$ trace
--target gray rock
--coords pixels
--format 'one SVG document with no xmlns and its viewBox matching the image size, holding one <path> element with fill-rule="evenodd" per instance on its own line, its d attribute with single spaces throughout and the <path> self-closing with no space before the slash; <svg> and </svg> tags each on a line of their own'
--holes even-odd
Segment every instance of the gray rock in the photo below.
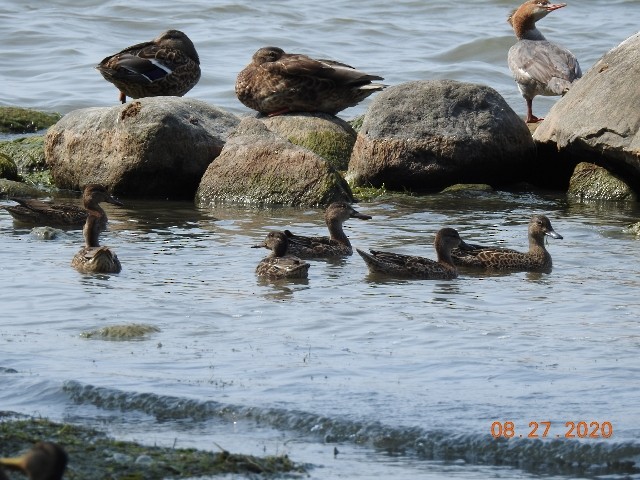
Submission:
<svg viewBox="0 0 640 480">
<path fill-rule="evenodd" d="M 240 122 L 236 116 L 198 100 L 176 97 L 146 97 L 119 106 L 75 110 L 66 115 L 48 131 L 45 140 L 45 156 L 57 187 L 79 190 L 87 183 L 102 183 L 118 195 L 133 197 L 150 197 L 176 199 L 192 199 L 202 176 L 210 162 L 219 154 L 229 133 Z"/>
<path fill-rule="evenodd" d="M 637 189 L 640 185 L 640 88 L 637 83 L 640 76 L 640 33 L 629 38 L 607 53 L 556 103 L 532 136 L 539 146 L 539 150 L 553 157 L 556 163 L 563 161 L 572 167 L 583 160 L 598 164 L 619 175 Z"/>
<path fill-rule="evenodd" d="M 264 122 L 268 129 L 287 139 L 293 143 L 304 147 L 324 158 L 337 170 L 346 170 L 356 138 L 356 133 L 349 123 L 335 116 L 322 113 L 296 113 L 269 117 L 261 117 L 260 120 Z"/>
<path fill-rule="evenodd" d="M 575 198 L 594 200 L 636 201 L 637 197 L 632 188 L 622 180 L 609 172 L 605 169 L 594 164 L 583 162 L 577 165 L 571 178 L 569 184 L 568 195 Z"/>
<path fill-rule="evenodd" d="M 353 197 L 348 185 L 335 169 L 323 158 L 305 148 L 296 145 L 268 130 L 264 123 L 257 119 L 246 116 L 229 138 L 222 152 L 208 168 L 202 179 L 196 195 L 196 203 L 202 207 L 225 202 L 257 204 L 311 205 L 325 205 L 334 201 L 353 201 Z"/>
<path fill-rule="evenodd" d="M 455 183 L 485 183 L 494 185 L 512 182 L 521 178 L 525 167 L 529 167 L 534 154 L 534 144 L 527 126 L 496 91 L 488 87 L 448 80 L 434 81 L 415 81 L 388 88 L 373 99 L 358 134 L 346 177 L 355 185 L 385 186 L 395 190 L 436 191 Z"/>
</svg>

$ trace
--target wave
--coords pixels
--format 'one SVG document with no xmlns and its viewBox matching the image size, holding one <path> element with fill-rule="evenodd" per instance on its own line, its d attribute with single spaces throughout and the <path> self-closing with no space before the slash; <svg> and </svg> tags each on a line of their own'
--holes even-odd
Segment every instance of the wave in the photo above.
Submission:
<svg viewBox="0 0 640 480">
<path fill-rule="evenodd" d="M 585 440 L 496 439 L 488 435 L 455 434 L 440 430 L 429 430 L 422 427 L 388 426 L 376 421 L 368 422 L 328 417 L 298 410 L 225 404 L 210 400 L 206 401 L 147 393 L 130 392 L 66 381 L 62 390 L 77 404 L 90 404 L 106 410 L 140 411 L 153 416 L 160 421 L 187 419 L 198 421 L 217 419 L 232 421 L 243 420 L 321 440 L 325 443 L 350 443 L 373 448 L 384 453 L 433 461 L 464 461 L 469 464 L 512 467 L 538 474 L 577 475 L 591 477 L 607 475 L 611 478 L 626 478 L 630 474 L 640 474 L 636 461 L 640 456 L 640 444 L 635 442 L 616 442 Z"/>
</svg>

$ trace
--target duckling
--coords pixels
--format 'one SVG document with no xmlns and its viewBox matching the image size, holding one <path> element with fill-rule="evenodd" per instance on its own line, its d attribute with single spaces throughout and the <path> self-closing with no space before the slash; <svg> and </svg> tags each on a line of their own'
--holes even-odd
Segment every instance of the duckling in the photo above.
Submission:
<svg viewBox="0 0 640 480">
<path fill-rule="evenodd" d="M 80 227 L 85 223 L 87 216 L 87 211 L 78 206 L 69 204 L 58 204 L 35 199 L 31 199 L 15 197 L 10 197 L 10 200 L 17 202 L 19 205 L 5 206 L 0 206 L 9 212 L 16 221 L 21 223 L 42 226 L 75 227 Z"/>
<path fill-rule="evenodd" d="M 555 239 L 564 238 L 553 230 L 549 218 L 544 215 L 533 215 L 528 226 L 529 252 L 519 252 L 515 250 L 496 247 L 487 247 L 472 245 L 472 249 L 465 251 L 454 249 L 452 257 L 456 265 L 462 267 L 480 268 L 485 270 L 538 271 L 548 274 L 552 269 L 552 259 L 544 244 L 544 239 L 548 236 Z"/>
<path fill-rule="evenodd" d="M 350 218 L 358 218 L 364 220 L 368 220 L 373 217 L 363 214 L 355 210 L 352 206 L 345 202 L 334 202 L 328 206 L 324 213 L 325 221 L 329 231 L 330 237 L 312 237 L 296 235 L 288 230 L 283 230 L 289 241 L 288 253 L 305 259 L 347 256 L 352 255 L 353 251 L 351 244 L 343 229 L 343 223 Z"/>
<path fill-rule="evenodd" d="M 370 273 L 382 274 L 396 277 L 418 279 L 453 279 L 458 276 L 458 272 L 451 258 L 451 250 L 456 247 L 465 249 L 470 247 L 460 238 L 459 232 L 452 228 L 443 228 L 437 232 L 434 243 L 437 256 L 437 261 L 426 258 L 372 250 L 369 253 L 356 249 L 367 265 Z"/>
<path fill-rule="evenodd" d="M 187 35 L 177 30 L 168 30 L 153 40 L 131 46 L 113 55 L 106 57 L 96 67 L 105 79 L 115 85 L 120 91 L 120 101 L 125 104 L 127 96 L 135 99 L 143 97 L 158 96 L 183 96 L 196 85 L 201 76 L 200 61 L 194 45 Z"/>
<path fill-rule="evenodd" d="M 268 233 L 263 243 L 252 247 L 253 248 L 259 248 L 264 247 L 272 250 L 271 254 L 260 261 L 256 269 L 256 274 L 262 277 L 266 277 L 270 279 L 281 279 L 285 278 L 294 279 L 300 279 L 307 278 L 310 265 L 306 262 L 294 256 L 288 255 L 287 251 L 289 242 L 287 237 L 283 232 L 273 231 Z"/>
<path fill-rule="evenodd" d="M 0 458 L 0 465 L 10 469 L 22 471 L 31 480 L 58 480 L 62 479 L 68 460 L 68 456 L 64 449 L 59 445 L 51 442 L 38 442 L 33 448 L 23 455 L 15 458 Z M 0 471 L 0 480 L 4 476 L 2 471 Z"/>
<path fill-rule="evenodd" d="M 84 188 L 83 199 L 88 215 L 83 230 L 85 245 L 73 258 L 71 264 L 75 269 L 82 273 L 120 273 L 121 265 L 115 253 L 107 247 L 99 245 L 99 234 L 105 229 L 107 221 L 107 214 L 98 203 L 106 202 L 121 206 L 124 205 L 108 193 L 104 186 L 97 184 L 89 184 Z"/>
<path fill-rule="evenodd" d="M 290 112 L 322 112 L 334 115 L 348 107 L 354 106 L 373 93 L 381 90 L 386 86 L 372 82 L 384 78 L 365 73 L 343 63 L 327 60 L 313 59 L 305 55 L 286 53 L 280 48 L 270 46 L 259 49 L 253 56 L 251 62 L 238 74 L 235 87 L 237 97 L 244 105 L 261 113 L 272 116 Z"/>
</svg>

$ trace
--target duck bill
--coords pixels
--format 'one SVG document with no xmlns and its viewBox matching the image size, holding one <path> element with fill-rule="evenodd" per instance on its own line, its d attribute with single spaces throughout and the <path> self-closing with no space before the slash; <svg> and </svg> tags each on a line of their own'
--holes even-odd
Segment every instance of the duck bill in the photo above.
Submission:
<svg viewBox="0 0 640 480">
<path fill-rule="evenodd" d="M 124 204 L 113 196 L 109 197 L 111 198 L 106 199 L 106 202 L 119 206 L 124 206 Z"/>
<path fill-rule="evenodd" d="M 476 250 L 481 247 L 476 245 L 468 244 L 462 240 L 460 240 L 460 244 L 458 246 L 459 249 L 465 251 L 471 251 Z"/>
<path fill-rule="evenodd" d="M 554 231 L 555 230 L 550 230 L 545 232 L 545 235 L 549 236 L 555 239 L 563 239 L 563 237 L 559 234 Z"/>
<path fill-rule="evenodd" d="M 368 220 L 373 218 L 372 217 L 368 215 L 366 215 L 354 210 L 351 216 L 352 218 L 356 218 L 364 220 Z"/>
<path fill-rule="evenodd" d="M 25 471 L 26 463 L 26 455 L 21 455 L 23 456 L 8 458 L 0 458 L 0 465 L 9 469 Z"/>
<path fill-rule="evenodd" d="M 568 4 L 564 3 L 560 3 L 562 4 L 550 4 L 545 7 L 545 9 L 549 12 L 565 7 Z"/>
</svg>

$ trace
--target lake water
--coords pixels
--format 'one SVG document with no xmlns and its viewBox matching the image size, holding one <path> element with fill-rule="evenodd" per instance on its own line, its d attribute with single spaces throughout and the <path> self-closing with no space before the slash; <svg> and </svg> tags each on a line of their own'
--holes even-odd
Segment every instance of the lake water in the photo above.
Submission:
<svg viewBox="0 0 640 480">
<path fill-rule="evenodd" d="M 299 234 L 325 234 L 320 209 L 223 206 L 201 210 L 191 204 L 123 199 L 125 208 L 106 206 L 111 223 L 101 240 L 115 249 L 124 266 L 121 275 L 80 275 L 68 265 L 83 241 L 79 229 L 49 241 L 39 240 L 0 209 L 0 408 L 96 426 L 116 436 L 146 443 L 217 450 L 216 443 L 231 451 L 260 454 L 288 453 L 294 460 L 311 464 L 310 478 L 356 478 L 441 479 L 532 478 L 550 472 L 549 478 L 622 475 L 602 466 L 609 460 L 640 458 L 640 368 L 639 275 L 640 239 L 623 229 L 640 218 L 638 203 L 570 202 L 563 193 L 518 191 L 474 195 L 386 196 L 356 205 L 371 221 L 350 220 L 346 230 L 354 245 L 433 257 L 432 237 L 443 225 L 457 228 L 465 240 L 527 249 L 526 226 L 532 213 L 545 213 L 564 239 L 548 241 L 555 265 L 552 274 L 464 274 L 454 281 L 407 281 L 372 278 L 358 255 L 340 261 L 313 261 L 308 281 L 268 283 L 255 278 L 254 268 L 267 251 L 251 248 L 270 229 L 288 228 Z M 506 66 L 506 52 L 514 40 L 505 19 L 514 3 L 502 0 L 446 2 L 262 2 L 230 3 L 195 1 L 167 2 L 153 8 L 146 2 L 91 1 L 80 7 L 73 1 L 0 3 L 0 104 L 27 106 L 65 113 L 76 108 L 117 104 L 117 91 L 91 68 L 106 55 L 172 27 L 187 31 L 202 56 L 203 80 L 188 94 L 240 114 L 248 111 L 233 97 L 234 78 L 256 49 L 269 43 L 294 51 L 340 60 L 384 77 L 390 85 L 417 79 L 449 78 L 486 84 L 497 89 L 520 115 L 525 108 Z M 548 16 L 539 24 L 545 35 L 573 50 L 586 71 L 602 54 L 637 31 L 638 0 L 582 0 Z M 145 323 L 161 330 L 139 341 L 108 341 L 81 337 L 82 332 L 128 323 Z M 567 421 L 612 425 L 595 433 L 598 438 L 566 439 Z M 496 440 L 490 435 L 493 422 L 515 423 L 515 438 Z M 547 440 L 527 440 L 531 422 L 552 421 Z M 543 115 L 555 99 L 536 100 L 536 113 Z M 573 465 L 563 472 L 554 467 L 563 459 L 580 459 Z M 366 103 L 343 112 L 346 119 L 364 112 Z"/>
</svg>

